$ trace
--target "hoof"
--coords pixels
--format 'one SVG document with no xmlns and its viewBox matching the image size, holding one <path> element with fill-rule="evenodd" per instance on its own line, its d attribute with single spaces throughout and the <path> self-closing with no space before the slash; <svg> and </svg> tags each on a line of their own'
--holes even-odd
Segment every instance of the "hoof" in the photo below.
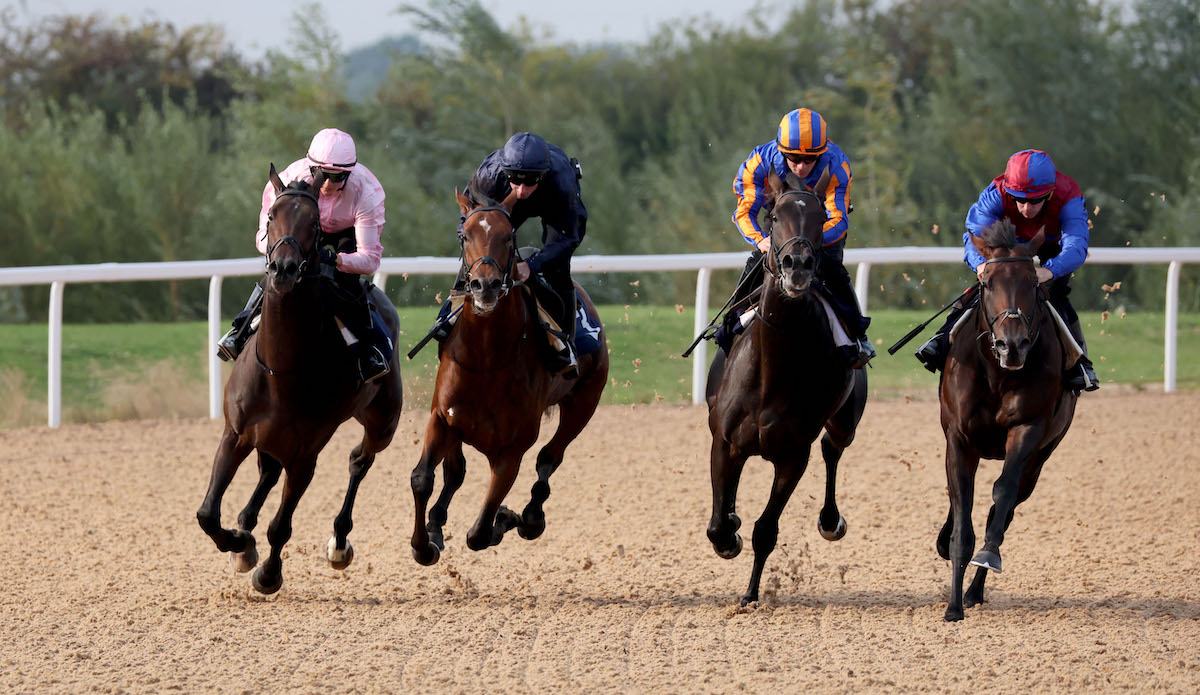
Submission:
<svg viewBox="0 0 1200 695">
<path fill-rule="evenodd" d="M 444 536 L 440 529 L 429 529 L 427 532 L 431 543 L 436 546 L 440 550 L 445 550 Z"/>
<path fill-rule="evenodd" d="M 968 590 L 964 595 L 964 607 L 972 607 L 980 605 L 984 603 L 984 600 L 982 591 L 977 594 L 975 592 Z"/>
<path fill-rule="evenodd" d="M 230 554 L 230 563 L 233 569 L 240 573 L 245 573 L 253 570 L 258 563 L 259 557 L 256 549 L 256 545 L 253 536 L 248 538 L 247 545 L 244 551 L 239 553 L 235 552 Z"/>
<path fill-rule="evenodd" d="M 523 517 L 522 522 L 518 527 L 518 532 L 521 537 L 527 540 L 533 540 L 539 537 L 544 532 L 546 525 L 544 516 L 540 516 L 539 518 L 531 520 Z"/>
<path fill-rule="evenodd" d="M 739 555 L 743 548 L 743 542 L 740 534 L 735 533 L 733 537 L 735 542 L 730 546 L 724 548 L 714 545 L 714 549 L 718 556 L 724 559 L 733 559 Z"/>
<path fill-rule="evenodd" d="M 424 551 L 415 547 L 412 550 L 413 557 L 418 563 L 424 566 L 430 566 L 438 562 L 440 555 L 440 549 L 434 543 L 430 542 L 425 545 Z"/>
<path fill-rule="evenodd" d="M 331 537 L 327 545 L 327 559 L 333 569 L 340 570 L 346 569 L 351 563 L 354 557 L 354 550 L 352 544 L 347 540 L 345 549 L 338 549 L 336 536 Z"/>
<path fill-rule="evenodd" d="M 752 596 L 747 594 L 742 597 L 739 604 L 743 607 L 747 607 L 750 604 L 758 602 L 758 595 Z"/>
<path fill-rule="evenodd" d="M 970 564 L 990 570 L 998 573 L 1002 572 L 1000 555 L 998 553 L 986 550 L 980 550 L 970 562 Z"/>
<path fill-rule="evenodd" d="M 265 573 L 263 567 L 259 567 L 252 575 L 251 580 L 254 589 L 260 593 L 266 595 L 270 595 L 276 593 L 281 588 L 282 582 L 282 577 L 280 574 L 279 578 L 272 583 L 265 582 L 263 576 Z"/>
<path fill-rule="evenodd" d="M 847 525 L 843 517 L 840 514 L 835 529 L 828 530 L 822 526 L 818 518 L 818 526 L 821 536 L 828 541 L 835 541 L 839 540 L 845 536 L 847 529 Z"/>
<path fill-rule="evenodd" d="M 948 622 L 956 622 L 964 619 L 964 612 L 962 608 L 949 608 L 948 606 L 943 619 Z"/>
</svg>

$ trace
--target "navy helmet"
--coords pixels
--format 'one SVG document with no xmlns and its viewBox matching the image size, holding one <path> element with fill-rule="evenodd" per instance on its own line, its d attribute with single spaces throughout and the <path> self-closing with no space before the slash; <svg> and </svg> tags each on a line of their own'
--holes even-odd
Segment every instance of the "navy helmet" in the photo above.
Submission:
<svg viewBox="0 0 1200 695">
<path fill-rule="evenodd" d="M 550 150 L 544 139 L 537 135 L 529 132 L 521 132 L 512 136 L 505 145 L 501 153 L 500 161 L 501 167 L 506 173 L 520 173 L 542 175 L 550 169 Z"/>
</svg>

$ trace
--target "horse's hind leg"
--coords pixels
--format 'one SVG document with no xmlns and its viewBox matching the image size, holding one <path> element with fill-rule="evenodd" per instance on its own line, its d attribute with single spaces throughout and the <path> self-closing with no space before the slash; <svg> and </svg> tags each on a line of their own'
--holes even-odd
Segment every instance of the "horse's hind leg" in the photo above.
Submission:
<svg viewBox="0 0 1200 695">
<path fill-rule="evenodd" d="M 399 383 L 397 375 L 393 388 L 382 388 L 365 411 L 361 411 L 355 416 L 364 426 L 363 440 L 352 451 L 349 458 L 349 481 L 343 505 L 334 522 L 334 533 L 327 545 L 327 559 L 334 569 L 343 570 L 353 561 L 354 551 L 347 537 L 353 527 L 352 514 L 358 488 L 373 463 L 377 452 L 381 451 L 389 445 L 396 429 L 401 405 L 398 396 Z"/>
<path fill-rule="evenodd" d="M 1010 429 L 1007 443 L 1005 460 L 1000 474 L 993 486 L 993 506 L 986 529 L 982 549 L 971 559 L 971 564 L 1000 572 L 1002 568 L 999 550 L 1019 499 L 1022 481 L 1028 468 L 1040 465 L 1044 459 L 1034 460 L 1040 452 L 1032 449 L 1031 443 L 1040 439 L 1042 432 L 1041 427 L 1026 425 Z"/>
<path fill-rule="evenodd" d="M 227 424 L 224 433 L 215 455 L 210 481 L 205 497 L 197 512 L 197 520 L 202 529 L 210 536 L 220 551 L 240 553 L 246 552 L 248 548 L 252 550 L 254 542 L 251 534 L 240 529 L 236 531 L 226 529 L 221 526 L 220 515 L 221 500 L 241 463 L 252 450 L 252 446 L 242 440 Z"/>
<path fill-rule="evenodd" d="M 748 456 L 743 454 L 733 455 L 730 451 L 730 445 L 721 439 L 719 435 L 714 435 L 710 455 L 710 474 L 713 497 L 713 510 L 707 529 L 707 535 L 716 553 L 724 559 L 731 559 L 740 554 L 743 545 L 741 537 L 737 532 L 741 525 L 741 521 L 735 510 L 738 487 L 743 469 Z"/>
<path fill-rule="evenodd" d="M 1003 529 L 1007 530 L 1014 516 L 1016 506 L 1028 499 L 1031 495 L 1035 487 L 1044 463 L 1054 448 L 1049 447 L 1029 461 L 1021 476 L 1016 499 L 1003 524 Z M 988 568 L 983 566 L 977 566 L 977 571 L 964 596 L 965 605 L 969 607 L 983 603 L 985 599 L 985 585 Z M 993 525 L 997 509 L 994 503 L 989 512 L 987 524 L 989 529 Z"/>
<path fill-rule="evenodd" d="M 480 550 L 500 543 L 505 532 L 520 525 L 520 517 L 500 504 L 511 488 L 519 470 L 522 451 L 511 448 L 503 451 L 489 462 L 491 466 L 491 478 L 484 504 L 479 516 L 467 534 L 467 546 L 473 550 Z"/>
<path fill-rule="evenodd" d="M 282 549 L 292 535 L 292 518 L 299 501 L 312 479 L 316 461 L 315 457 L 300 461 L 287 468 L 280 505 L 276 515 L 269 526 L 267 536 L 271 546 L 271 551 L 268 557 L 252 576 L 252 584 L 257 591 L 264 594 L 273 594 L 282 586 Z"/>
<path fill-rule="evenodd" d="M 776 545 L 778 533 L 778 523 L 782 512 L 806 468 L 809 454 L 809 447 L 804 447 L 801 456 L 791 460 L 775 463 L 775 476 L 770 496 L 763 513 L 755 524 L 752 543 L 755 552 L 750 582 L 746 592 L 741 599 L 741 605 L 745 606 L 758 600 L 761 577 L 767 559 Z"/>
<path fill-rule="evenodd" d="M 443 462 L 443 487 L 435 504 L 429 511 L 428 517 L 427 530 L 430 541 L 440 549 L 445 550 L 443 529 L 448 517 L 448 507 L 454 495 L 464 481 L 466 461 L 460 444 Z"/>
<path fill-rule="evenodd" d="M 538 538 L 545 529 L 544 503 L 550 495 L 549 479 L 563 461 L 566 448 L 584 429 L 594 414 L 607 378 L 605 374 L 582 385 L 582 390 L 574 392 L 562 400 L 559 405 L 559 426 L 552 438 L 538 453 L 536 468 L 538 478 L 532 487 L 530 501 L 522 512 L 520 525 L 517 530 L 524 539 L 531 540 Z"/>
<path fill-rule="evenodd" d="M 845 534 L 847 529 L 846 522 L 837 508 L 836 497 L 837 467 L 844 450 L 853 442 L 857 426 L 861 419 L 865 406 L 867 395 L 865 370 L 861 368 L 852 372 L 853 385 L 850 394 L 842 405 L 826 425 L 826 430 L 821 440 L 822 455 L 826 465 L 826 493 L 824 505 L 818 517 L 818 528 L 823 538 L 830 541 L 840 540 Z"/>
</svg>

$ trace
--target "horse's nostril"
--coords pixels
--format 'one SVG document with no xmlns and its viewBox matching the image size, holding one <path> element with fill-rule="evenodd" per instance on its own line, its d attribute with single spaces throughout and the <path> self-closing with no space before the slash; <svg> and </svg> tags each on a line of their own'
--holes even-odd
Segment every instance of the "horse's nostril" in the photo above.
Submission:
<svg viewBox="0 0 1200 695">
<path fill-rule="evenodd" d="M 488 290 L 493 291 L 499 291 L 501 284 L 500 278 L 495 278 L 490 280 L 488 284 Z"/>
<path fill-rule="evenodd" d="M 815 261 L 814 257 L 810 256 L 804 259 L 802 266 L 805 270 L 812 270 L 815 265 Z"/>
<path fill-rule="evenodd" d="M 787 269 L 791 269 L 794 264 L 794 260 L 791 255 L 787 255 L 782 258 L 780 262 L 782 268 Z"/>
<path fill-rule="evenodd" d="M 476 292 L 481 291 L 482 287 L 481 281 L 477 279 L 472 279 L 469 283 L 469 287 L 471 291 Z"/>
</svg>

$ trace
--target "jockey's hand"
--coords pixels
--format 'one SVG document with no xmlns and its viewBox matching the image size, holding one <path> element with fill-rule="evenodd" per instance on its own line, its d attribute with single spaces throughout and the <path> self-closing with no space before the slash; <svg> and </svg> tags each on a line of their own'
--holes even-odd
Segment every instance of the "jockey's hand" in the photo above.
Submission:
<svg viewBox="0 0 1200 695">
<path fill-rule="evenodd" d="M 976 271 L 979 282 L 984 283 L 984 273 L 986 266 L 985 264 L 981 263 L 978 267 Z"/>
<path fill-rule="evenodd" d="M 1053 272 L 1044 267 L 1038 267 L 1036 270 L 1037 279 L 1040 285 L 1051 281 L 1054 277 Z"/>
<path fill-rule="evenodd" d="M 337 261 L 336 257 L 337 255 L 331 247 L 326 246 L 319 248 L 318 253 L 319 259 L 322 264 L 336 266 Z"/>
<path fill-rule="evenodd" d="M 530 276 L 530 270 L 528 264 L 523 261 L 517 263 L 513 273 L 514 277 L 517 281 L 524 282 L 528 280 Z"/>
<path fill-rule="evenodd" d="M 770 239 L 769 237 L 765 237 L 757 243 L 757 247 L 760 252 L 764 254 L 768 253 L 771 245 Z"/>
</svg>

